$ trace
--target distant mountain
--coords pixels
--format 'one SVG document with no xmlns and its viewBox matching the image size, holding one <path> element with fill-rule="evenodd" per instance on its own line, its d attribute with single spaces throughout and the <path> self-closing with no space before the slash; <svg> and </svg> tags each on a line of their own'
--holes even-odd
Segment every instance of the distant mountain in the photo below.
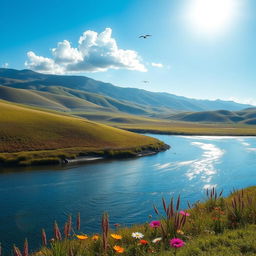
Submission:
<svg viewBox="0 0 256 256">
<path fill-rule="evenodd" d="M 160 112 L 170 113 L 174 111 L 211 111 L 224 109 L 230 111 L 236 111 L 252 107 L 251 105 L 240 104 L 232 101 L 227 101 L 217 100 L 213 101 L 192 99 L 167 93 L 162 93 L 152 92 L 140 89 L 118 87 L 111 84 L 102 82 L 83 76 L 74 76 L 48 75 L 34 72 L 30 70 L 22 70 L 6 69 L 2 68 L 0 71 L 0 85 L 18 89 L 25 89 L 47 99 L 56 102 L 53 104 L 60 104 L 69 109 L 71 107 L 66 105 L 67 101 L 72 100 L 68 98 L 63 99 L 63 97 L 73 97 L 72 101 L 78 101 L 78 108 L 86 109 L 86 107 L 102 107 L 114 111 L 120 111 L 135 114 L 140 114 L 155 115 Z M 0 93 L 0 99 L 5 99 Z M 89 102 L 95 104 L 90 106 Z M 58 94 L 58 101 L 56 98 Z"/>
<path fill-rule="evenodd" d="M 230 111 L 224 110 L 214 111 L 192 112 L 185 112 L 163 117 L 166 119 L 179 121 L 192 122 L 216 123 L 235 123 L 246 124 L 255 125 L 256 123 L 256 108 L 250 108 L 240 111 Z"/>
</svg>

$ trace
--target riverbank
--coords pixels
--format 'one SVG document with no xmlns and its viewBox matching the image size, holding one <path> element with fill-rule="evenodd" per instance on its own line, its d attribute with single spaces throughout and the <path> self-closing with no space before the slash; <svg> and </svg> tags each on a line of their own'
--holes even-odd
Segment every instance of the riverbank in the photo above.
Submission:
<svg viewBox="0 0 256 256">
<path fill-rule="evenodd" d="M 0 153 L 0 166 L 26 166 L 49 165 L 60 165 L 81 163 L 93 161 L 97 161 L 107 159 L 119 159 L 126 158 L 139 157 L 156 154 L 162 151 L 168 150 L 170 146 L 160 141 L 156 140 L 156 142 L 148 145 L 137 146 L 133 148 L 101 148 L 103 149 L 95 148 L 68 148 L 52 150 L 30 151 L 26 151 L 11 153 Z"/>
<path fill-rule="evenodd" d="M 180 210 L 181 199 L 178 196 L 177 200 L 173 199 L 169 203 L 163 199 L 163 208 L 158 210 L 155 206 L 152 213 L 154 217 L 150 216 L 149 221 L 141 225 L 135 225 L 131 227 L 120 227 L 119 223 L 110 227 L 108 215 L 104 214 L 102 218 L 102 233 L 89 235 L 84 233 L 80 228 L 81 219 L 79 214 L 76 220 L 72 221 L 72 216 L 68 217 L 63 234 L 60 230 L 56 222 L 54 226 L 54 238 L 48 245 L 47 238 L 47 234 L 43 231 L 43 245 L 34 256 L 71 255 L 91 256 L 100 255 L 113 256 L 119 254 L 130 256 L 156 255 L 169 256 L 175 255 L 180 256 L 184 256 L 205 255 L 210 256 L 225 255 L 229 256 L 248 255 L 256 255 L 256 244 L 255 240 L 256 232 L 256 186 L 233 192 L 226 199 L 222 195 L 222 191 L 218 191 L 214 188 L 206 191 L 206 200 L 203 202 L 198 202 L 193 205 L 188 204 L 188 210 Z M 72 228 L 72 222 L 76 224 Z"/>
</svg>

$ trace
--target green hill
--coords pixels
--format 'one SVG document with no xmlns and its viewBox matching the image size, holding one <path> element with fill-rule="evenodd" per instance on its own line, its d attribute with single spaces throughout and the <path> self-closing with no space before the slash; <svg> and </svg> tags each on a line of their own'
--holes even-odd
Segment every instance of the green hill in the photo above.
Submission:
<svg viewBox="0 0 256 256">
<path fill-rule="evenodd" d="M 224 110 L 214 111 L 192 112 L 184 112 L 167 116 L 164 116 L 163 118 L 171 120 L 190 122 L 215 123 L 233 124 L 237 123 L 246 124 L 255 124 L 254 119 L 255 121 L 256 115 L 256 109 L 252 108 L 251 109 L 247 109 L 240 111 L 230 111 Z"/>
<path fill-rule="evenodd" d="M 73 111 L 95 111 L 122 112 L 126 113 L 139 114 L 150 114 L 153 110 L 150 108 L 143 108 L 142 106 L 134 104 L 131 105 L 129 102 L 121 101 L 116 100 L 109 97 L 95 94 L 58 86 L 52 86 L 41 88 L 41 90 L 28 89 L 14 88 L 0 85 L 0 99 L 13 102 L 27 105 L 68 112 Z"/>
<path fill-rule="evenodd" d="M 231 111 L 235 111 L 251 107 L 250 105 L 240 104 L 235 102 L 218 100 L 213 101 L 192 99 L 167 93 L 154 92 L 133 88 L 126 88 L 115 86 L 109 83 L 106 83 L 82 76 L 72 76 L 48 75 L 34 72 L 29 70 L 0 69 L 0 84 L 16 88 L 39 90 L 44 90 L 49 87 L 56 86 L 87 92 L 109 97 L 118 101 L 129 102 L 129 106 L 136 105 L 140 105 L 141 108 L 166 108 L 170 110 L 189 111 L 210 111 L 222 109 L 226 109 Z"/>
<path fill-rule="evenodd" d="M 93 122 L 77 117 L 66 116 L 55 113 L 47 112 L 16 105 L 6 102 L 0 100 L 0 155 L 2 159 L 7 158 L 14 158 L 19 161 L 27 160 L 27 156 L 40 158 L 43 156 L 60 157 L 61 153 L 57 150 L 63 149 L 63 152 L 75 154 L 95 152 L 101 150 L 105 151 L 116 150 L 116 152 L 124 150 L 139 151 L 143 148 L 158 148 L 163 147 L 163 143 L 155 139 Z M 21 155 L 25 156 L 24 160 Z"/>
</svg>

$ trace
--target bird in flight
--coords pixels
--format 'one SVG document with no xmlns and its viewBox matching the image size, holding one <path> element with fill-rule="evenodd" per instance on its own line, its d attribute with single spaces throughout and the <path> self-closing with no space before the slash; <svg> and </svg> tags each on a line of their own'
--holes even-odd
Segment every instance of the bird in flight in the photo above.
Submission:
<svg viewBox="0 0 256 256">
<path fill-rule="evenodd" d="M 144 38 L 145 39 L 152 36 L 153 35 L 147 34 L 139 36 L 139 38 Z"/>
<path fill-rule="evenodd" d="M 145 80 L 141 82 L 145 83 L 149 83 L 149 81 Z"/>
</svg>

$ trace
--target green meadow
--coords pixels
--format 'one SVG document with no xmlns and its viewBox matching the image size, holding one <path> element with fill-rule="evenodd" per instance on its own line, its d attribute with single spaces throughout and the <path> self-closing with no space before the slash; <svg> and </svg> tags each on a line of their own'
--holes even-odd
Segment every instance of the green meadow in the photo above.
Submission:
<svg viewBox="0 0 256 256">
<path fill-rule="evenodd" d="M 133 133 L 76 117 L 65 115 L 60 115 L 58 113 L 29 108 L 2 101 L 0 103 L 0 113 L 1 117 L 0 128 L 0 162 L 7 164 L 18 164 L 22 165 L 54 163 L 58 162 L 62 159 L 68 157 L 73 158 L 90 154 L 108 155 L 112 156 L 120 154 L 123 155 L 131 155 L 146 149 L 153 150 L 163 148 L 164 144 L 156 139 Z"/>
<path fill-rule="evenodd" d="M 75 115 L 111 126 L 131 131 L 142 133 L 170 134 L 177 135 L 216 135 L 223 136 L 221 135 L 238 136 L 256 136 L 256 125 L 250 125 L 238 123 L 216 123 L 194 122 L 170 120 L 164 119 L 141 116 L 120 113 L 98 112 L 70 112 Z"/>
</svg>

